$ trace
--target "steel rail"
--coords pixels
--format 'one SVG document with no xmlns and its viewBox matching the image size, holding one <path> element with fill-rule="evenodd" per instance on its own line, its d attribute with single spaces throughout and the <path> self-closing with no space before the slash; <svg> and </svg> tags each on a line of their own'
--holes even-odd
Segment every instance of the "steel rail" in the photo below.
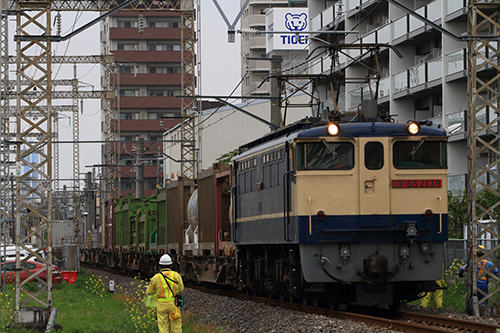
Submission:
<svg viewBox="0 0 500 333">
<path fill-rule="evenodd" d="M 239 293 L 227 290 L 213 289 L 197 286 L 188 285 L 188 287 L 207 293 L 253 301 L 265 304 L 289 309 L 302 312 L 322 315 L 333 318 L 356 321 L 359 321 L 393 330 L 408 332 L 426 333 L 430 332 L 441 333 L 460 332 L 495 333 L 500 331 L 500 326 L 489 324 L 437 316 L 401 311 L 397 319 L 392 319 L 375 316 L 329 309 L 301 304 L 294 303 Z"/>
<path fill-rule="evenodd" d="M 401 320 L 409 320 L 418 322 L 427 325 L 431 325 L 443 327 L 444 326 L 450 329 L 458 329 L 469 332 L 486 333 L 492 332 L 493 333 L 500 332 L 500 326 L 496 325 L 460 319 L 451 318 L 438 316 L 404 311 L 400 311 L 401 315 L 399 318 Z"/>
</svg>

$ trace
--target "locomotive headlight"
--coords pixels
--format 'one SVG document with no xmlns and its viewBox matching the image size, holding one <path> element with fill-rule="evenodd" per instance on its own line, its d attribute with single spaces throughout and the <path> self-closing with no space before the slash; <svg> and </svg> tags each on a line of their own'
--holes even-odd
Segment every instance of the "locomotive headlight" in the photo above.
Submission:
<svg viewBox="0 0 500 333">
<path fill-rule="evenodd" d="M 327 127 L 327 131 L 329 135 L 334 136 L 338 135 L 339 131 L 339 127 L 338 125 L 334 123 L 330 123 Z"/>
<path fill-rule="evenodd" d="M 414 135 L 418 134 L 420 130 L 420 125 L 416 122 L 410 122 L 408 125 L 407 129 L 409 133 L 409 134 Z"/>
<path fill-rule="evenodd" d="M 432 209 L 429 208 L 425 210 L 424 215 L 427 219 L 429 219 L 433 216 L 433 212 Z"/>
</svg>

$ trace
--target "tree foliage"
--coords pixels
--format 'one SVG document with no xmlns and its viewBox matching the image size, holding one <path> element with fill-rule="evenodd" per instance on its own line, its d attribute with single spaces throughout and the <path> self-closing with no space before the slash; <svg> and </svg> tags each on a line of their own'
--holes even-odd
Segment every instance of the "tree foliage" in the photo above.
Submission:
<svg viewBox="0 0 500 333">
<path fill-rule="evenodd" d="M 448 191 L 448 226 L 449 238 L 462 239 L 464 234 L 464 228 L 467 223 L 468 217 L 468 199 L 466 191 L 462 191 L 461 195 L 454 196 Z M 485 209 L 493 206 L 499 201 L 498 197 L 493 193 L 489 191 L 485 191 L 480 195 L 476 201 L 476 213 L 478 217 Z M 494 211 L 489 214 L 484 215 L 481 219 L 498 219 L 498 211 Z"/>
<path fill-rule="evenodd" d="M 240 149 L 238 148 L 237 148 L 233 150 L 220 156 L 215 160 L 219 163 L 222 163 L 227 166 L 228 166 L 232 158 L 240 153 Z"/>
</svg>

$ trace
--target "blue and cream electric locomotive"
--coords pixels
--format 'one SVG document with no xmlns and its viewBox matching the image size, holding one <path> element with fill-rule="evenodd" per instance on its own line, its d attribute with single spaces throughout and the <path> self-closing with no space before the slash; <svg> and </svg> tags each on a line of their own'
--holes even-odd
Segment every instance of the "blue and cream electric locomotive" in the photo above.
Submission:
<svg viewBox="0 0 500 333">
<path fill-rule="evenodd" d="M 232 240 L 236 250 L 237 274 L 236 281 L 239 287 L 283 297 L 322 300 L 335 304 L 354 303 L 368 305 L 386 304 L 397 308 L 401 301 L 417 300 L 419 293 L 436 290 L 443 271 L 444 244 L 447 240 L 447 137 L 445 131 L 413 122 L 406 124 L 387 122 L 359 122 L 316 126 L 306 121 L 288 127 L 241 147 L 241 153 L 232 160 L 231 172 L 232 182 Z"/>
</svg>

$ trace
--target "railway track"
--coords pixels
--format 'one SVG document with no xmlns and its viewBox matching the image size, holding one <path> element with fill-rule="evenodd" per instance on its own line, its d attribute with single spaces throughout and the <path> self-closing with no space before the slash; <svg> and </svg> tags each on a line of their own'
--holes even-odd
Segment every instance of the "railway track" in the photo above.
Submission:
<svg viewBox="0 0 500 333">
<path fill-rule="evenodd" d="M 401 311 L 393 318 L 387 318 L 382 316 L 332 310 L 324 308 L 288 302 L 279 300 L 253 296 L 224 290 L 208 288 L 190 285 L 189 287 L 204 292 L 224 296 L 254 301 L 265 304 L 303 312 L 322 315 L 333 318 L 344 319 L 355 321 L 360 321 L 365 323 L 403 332 L 419 332 L 423 333 L 434 332 L 439 333 L 462 332 L 485 333 L 500 333 L 500 326 L 489 324 L 464 320 L 410 312 Z"/>
</svg>

